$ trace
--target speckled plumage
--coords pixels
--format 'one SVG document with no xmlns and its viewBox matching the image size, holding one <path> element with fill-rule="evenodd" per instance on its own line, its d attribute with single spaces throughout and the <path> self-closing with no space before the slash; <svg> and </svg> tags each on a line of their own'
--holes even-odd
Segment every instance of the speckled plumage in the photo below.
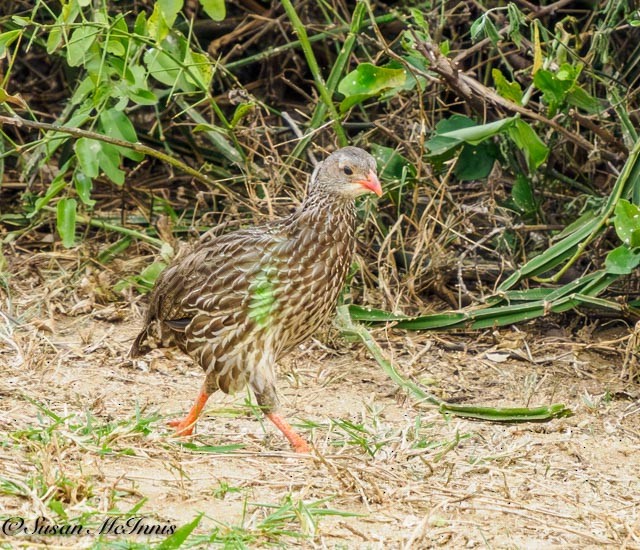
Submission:
<svg viewBox="0 0 640 550">
<path fill-rule="evenodd" d="M 203 390 L 206 396 L 219 389 L 227 393 L 238 391 L 248 384 L 254 392 L 258 402 L 267 413 L 277 408 L 275 364 L 279 358 L 310 336 L 332 313 L 348 272 L 354 248 L 356 219 L 354 198 L 363 192 L 380 190 L 375 174 L 375 160 L 359 148 L 348 147 L 335 152 L 316 168 L 306 197 L 298 210 L 284 219 L 212 238 L 204 238 L 187 254 L 179 258 L 160 275 L 152 292 L 144 328 L 132 345 L 131 356 L 136 357 L 156 347 L 176 346 L 200 364 L 206 374 Z"/>
</svg>

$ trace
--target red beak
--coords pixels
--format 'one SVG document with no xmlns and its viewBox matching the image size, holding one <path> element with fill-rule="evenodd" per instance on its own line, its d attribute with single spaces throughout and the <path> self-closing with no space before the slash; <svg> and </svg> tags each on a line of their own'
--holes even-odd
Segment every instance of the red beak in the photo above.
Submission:
<svg viewBox="0 0 640 550">
<path fill-rule="evenodd" d="M 361 185 L 368 190 L 374 193 L 379 197 L 382 196 L 383 193 L 379 179 L 373 171 L 370 171 L 367 178 L 362 180 L 356 181 Z"/>
</svg>

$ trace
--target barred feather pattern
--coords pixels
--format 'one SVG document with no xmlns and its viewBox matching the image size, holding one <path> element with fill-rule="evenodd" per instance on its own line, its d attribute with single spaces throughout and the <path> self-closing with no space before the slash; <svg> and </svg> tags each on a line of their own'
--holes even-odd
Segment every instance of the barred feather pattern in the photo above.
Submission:
<svg viewBox="0 0 640 550">
<path fill-rule="evenodd" d="M 337 195 L 317 184 L 314 192 L 312 181 L 311 190 L 298 211 L 282 220 L 212 238 L 205 238 L 186 255 L 178 259 L 161 274 L 151 295 L 145 326 L 132 347 L 131 356 L 141 355 L 154 348 L 176 346 L 193 358 L 205 370 L 207 394 L 219 389 L 227 393 L 238 391 L 248 384 L 254 392 L 259 404 L 268 411 L 277 408 L 275 364 L 279 358 L 310 336 L 332 313 L 350 267 L 355 244 L 356 212 L 353 197 Z"/>
</svg>

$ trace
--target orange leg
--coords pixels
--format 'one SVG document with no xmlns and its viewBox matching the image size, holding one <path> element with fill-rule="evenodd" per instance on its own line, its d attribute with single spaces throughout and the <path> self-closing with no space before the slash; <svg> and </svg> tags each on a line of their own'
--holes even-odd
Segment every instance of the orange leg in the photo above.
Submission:
<svg viewBox="0 0 640 550">
<path fill-rule="evenodd" d="M 299 435 L 293 429 L 282 416 L 275 413 L 269 413 L 265 415 L 284 435 L 286 437 L 297 453 L 309 453 L 310 449 L 306 441 Z"/>
<path fill-rule="evenodd" d="M 168 422 L 168 425 L 176 428 L 176 436 L 187 436 L 192 434 L 194 426 L 210 395 L 206 393 L 204 386 L 198 395 L 195 403 L 185 418 L 181 420 L 173 420 Z"/>
</svg>

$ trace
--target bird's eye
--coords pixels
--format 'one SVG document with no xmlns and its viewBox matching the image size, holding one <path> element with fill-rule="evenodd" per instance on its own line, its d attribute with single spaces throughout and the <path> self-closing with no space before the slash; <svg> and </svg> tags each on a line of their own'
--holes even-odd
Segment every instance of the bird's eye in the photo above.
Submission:
<svg viewBox="0 0 640 550">
<path fill-rule="evenodd" d="M 349 176 L 352 175 L 353 175 L 353 171 L 349 166 L 345 166 L 343 169 L 344 173 Z"/>
</svg>

